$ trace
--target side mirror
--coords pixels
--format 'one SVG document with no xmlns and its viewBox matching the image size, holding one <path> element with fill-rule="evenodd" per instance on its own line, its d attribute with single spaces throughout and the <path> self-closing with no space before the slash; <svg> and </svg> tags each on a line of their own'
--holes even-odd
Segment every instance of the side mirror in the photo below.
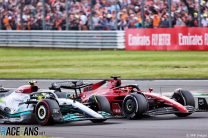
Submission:
<svg viewBox="0 0 208 138">
<path fill-rule="evenodd" d="M 32 80 L 28 82 L 30 85 L 34 85 L 38 82 L 36 81 Z"/>
<path fill-rule="evenodd" d="M 150 94 L 153 90 L 153 88 L 149 88 L 149 89 Z"/>
</svg>

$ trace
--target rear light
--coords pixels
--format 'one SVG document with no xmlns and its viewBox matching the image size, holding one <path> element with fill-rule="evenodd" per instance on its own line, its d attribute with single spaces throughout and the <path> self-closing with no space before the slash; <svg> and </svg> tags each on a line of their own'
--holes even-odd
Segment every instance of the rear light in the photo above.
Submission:
<svg viewBox="0 0 208 138">
<path fill-rule="evenodd" d="M 112 109 L 113 115 L 122 115 L 121 107 L 120 106 L 118 103 L 113 103 L 112 105 Z"/>
</svg>

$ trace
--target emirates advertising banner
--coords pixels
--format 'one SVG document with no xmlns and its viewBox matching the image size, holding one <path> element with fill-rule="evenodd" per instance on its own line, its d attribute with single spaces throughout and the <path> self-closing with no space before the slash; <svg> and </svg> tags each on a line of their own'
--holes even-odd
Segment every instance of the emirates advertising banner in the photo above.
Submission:
<svg viewBox="0 0 208 138">
<path fill-rule="evenodd" d="M 208 50 L 208 28 L 195 28 L 181 27 L 177 27 L 175 28 L 145 29 L 127 29 L 125 33 L 126 41 L 126 47 L 125 45 L 126 50 L 177 50 L 194 50 L 199 51 Z"/>
</svg>

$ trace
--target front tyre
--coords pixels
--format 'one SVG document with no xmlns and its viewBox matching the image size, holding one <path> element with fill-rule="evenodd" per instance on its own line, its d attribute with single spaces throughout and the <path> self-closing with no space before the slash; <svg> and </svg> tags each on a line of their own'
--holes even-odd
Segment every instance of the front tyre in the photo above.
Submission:
<svg viewBox="0 0 208 138">
<path fill-rule="evenodd" d="M 127 95 L 124 99 L 124 100 L 122 104 L 122 108 L 124 116 L 129 119 L 134 119 L 141 118 L 143 115 L 143 113 L 147 112 L 148 108 L 148 103 L 144 95 L 136 93 L 134 93 Z"/>
<path fill-rule="evenodd" d="M 173 99 L 179 103 L 185 106 L 191 106 L 195 107 L 195 101 L 193 95 L 187 90 L 177 89 L 174 93 L 172 97 L 172 99 Z M 193 113 L 175 113 L 176 116 L 181 117 L 186 117 L 192 114 Z"/>
<path fill-rule="evenodd" d="M 60 110 L 58 103 L 54 100 L 49 99 L 45 99 L 41 101 L 36 105 L 35 112 L 35 118 L 38 123 L 39 124 L 44 126 L 46 125 L 50 125 L 54 124 L 57 120 L 61 119 L 61 115 Z"/>
</svg>

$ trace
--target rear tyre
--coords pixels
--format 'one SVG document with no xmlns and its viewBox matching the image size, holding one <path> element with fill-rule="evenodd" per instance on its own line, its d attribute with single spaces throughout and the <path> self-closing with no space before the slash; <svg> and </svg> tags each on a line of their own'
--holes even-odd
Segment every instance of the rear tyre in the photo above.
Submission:
<svg viewBox="0 0 208 138">
<path fill-rule="evenodd" d="M 148 107 L 148 103 L 144 95 L 136 93 L 131 93 L 133 94 L 127 95 L 124 99 L 124 100 L 122 104 L 122 108 L 124 116 L 129 119 L 135 119 L 142 118 L 143 115 L 146 111 L 147 113 Z"/>
<path fill-rule="evenodd" d="M 186 90 L 179 89 L 175 91 L 172 97 L 172 99 L 173 99 L 179 103 L 185 106 L 187 106 L 187 105 L 195 107 L 195 101 L 193 95 L 187 90 Z M 193 113 L 175 113 L 176 116 L 181 117 L 186 117 L 192 114 Z"/>
<path fill-rule="evenodd" d="M 44 126 L 47 125 L 53 125 L 55 122 L 55 120 L 57 117 L 60 118 L 60 109 L 58 103 L 54 100 L 49 99 L 45 99 L 41 101 L 37 104 L 37 105 L 35 109 L 35 118 L 38 123 L 39 124 Z M 59 117 L 57 114 L 53 114 L 53 110 L 55 110 L 59 112 Z M 53 115 L 55 115 L 56 118 L 53 117 Z"/>
<path fill-rule="evenodd" d="M 90 108 L 95 111 L 97 112 L 99 111 L 103 111 L 107 113 L 110 113 L 111 115 L 111 109 L 110 104 L 106 97 L 97 95 L 92 95 L 89 99 Z M 108 119 L 92 119 L 91 121 L 94 123 L 101 123 L 107 120 Z"/>
<path fill-rule="evenodd" d="M 98 111 L 103 111 L 111 114 L 111 109 L 110 104 L 107 98 L 103 96 L 96 95 L 92 95 L 89 99 L 90 108 L 97 112 Z"/>
</svg>

